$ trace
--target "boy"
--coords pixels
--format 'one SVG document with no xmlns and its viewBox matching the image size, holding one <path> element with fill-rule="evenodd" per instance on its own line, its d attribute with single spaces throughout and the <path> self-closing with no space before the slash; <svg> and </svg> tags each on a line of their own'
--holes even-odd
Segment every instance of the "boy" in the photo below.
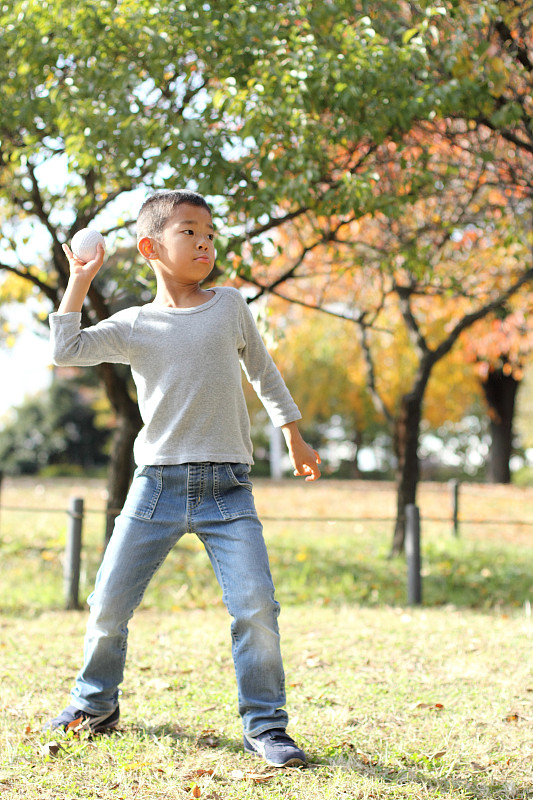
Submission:
<svg viewBox="0 0 533 800">
<path fill-rule="evenodd" d="M 143 204 L 137 222 L 138 249 L 154 270 L 157 282 L 156 298 L 147 305 L 126 309 L 88 329 L 80 330 L 81 309 L 92 280 L 104 262 L 102 246 L 93 260 L 84 264 L 64 245 L 70 265 L 70 279 L 58 311 L 50 317 L 54 364 L 89 366 L 105 361 L 131 365 L 144 426 L 135 443 L 136 473 L 97 576 L 85 640 L 84 663 L 71 694 L 72 704 L 48 724 L 49 729 L 81 726 L 93 732 L 115 728 L 119 720 L 118 688 L 123 678 L 127 643 L 127 625 L 151 578 L 176 542 L 187 532 L 196 533 L 206 548 L 231 617 L 232 646 L 246 751 L 263 757 L 273 767 L 305 765 L 306 755 L 286 733 L 285 690 L 277 620 L 279 613 L 260 524 L 255 510 L 248 473 L 253 462 L 248 416 L 241 385 L 241 363 L 275 424 L 283 428 L 295 474 L 315 481 L 320 475 L 318 454 L 303 441 L 296 422 L 301 416 L 260 337 L 246 303 L 238 291 L 230 287 L 201 288 L 201 284 L 214 268 L 215 252 L 211 210 L 204 198 L 192 192 L 158 192 Z"/>
</svg>

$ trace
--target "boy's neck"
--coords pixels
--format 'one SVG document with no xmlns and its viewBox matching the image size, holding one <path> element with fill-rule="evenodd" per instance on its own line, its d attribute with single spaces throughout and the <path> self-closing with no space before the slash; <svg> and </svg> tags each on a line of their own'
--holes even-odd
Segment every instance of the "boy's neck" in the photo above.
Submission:
<svg viewBox="0 0 533 800">
<path fill-rule="evenodd" d="M 198 306 L 204 304 L 213 297 L 214 293 L 212 290 L 203 290 L 199 284 L 184 286 L 174 285 L 170 286 L 164 283 L 158 282 L 156 295 L 151 305 L 170 308 L 189 308 Z"/>
</svg>

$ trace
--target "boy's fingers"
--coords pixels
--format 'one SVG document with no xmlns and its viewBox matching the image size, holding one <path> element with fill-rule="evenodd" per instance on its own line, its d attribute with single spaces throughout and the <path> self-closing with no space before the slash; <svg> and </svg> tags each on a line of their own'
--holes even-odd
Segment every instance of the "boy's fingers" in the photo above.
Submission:
<svg viewBox="0 0 533 800">
<path fill-rule="evenodd" d="M 105 247 L 100 243 L 97 244 L 96 253 L 93 259 L 85 262 L 73 253 L 72 251 L 66 243 L 63 243 L 62 248 L 71 265 L 78 265 L 83 267 L 87 267 L 87 265 L 91 265 L 90 270 L 94 266 L 99 269 L 102 266 L 105 254 Z"/>
<path fill-rule="evenodd" d="M 294 470 L 294 475 L 302 477 L 305 476 L 305 481 L 312 481 L 318 479 L 321 475 L 318 465 L 320 462 L 319 457 L 317 460 L 318 463 L 313 465 L 309 464 L 305 464 L 300 468 Z"/>
</svg>

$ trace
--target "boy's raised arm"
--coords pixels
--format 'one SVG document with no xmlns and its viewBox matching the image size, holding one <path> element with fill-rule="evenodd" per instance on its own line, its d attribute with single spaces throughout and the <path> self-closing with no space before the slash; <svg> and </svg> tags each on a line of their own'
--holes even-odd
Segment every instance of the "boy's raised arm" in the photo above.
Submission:
<svg viewBox="0 0 533 800">
<path fill-rule="evenodd" d="M 67 245 L 63 244 L 63 249 L 68 259 L 70 268 L 70 275 L 68 284 L 57 312 L 59 314 L 63 314 L 71 312 L 80 312 L 92 281 L 103 264 L 104 256 L 104 248 L 100 243 L 97 247 L 97 254 L 95 258 L 88 262 L 84 262 L 75 256 Z"/>
</svg>

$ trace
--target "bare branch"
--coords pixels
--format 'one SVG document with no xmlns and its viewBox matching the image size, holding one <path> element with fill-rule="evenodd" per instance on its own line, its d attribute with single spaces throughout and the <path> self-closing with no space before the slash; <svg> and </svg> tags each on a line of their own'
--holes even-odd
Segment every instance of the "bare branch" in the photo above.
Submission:
<svg viewBox="0 0 533 800">
<path fill-rule="evenodd" d="M 309 209 L 306 205 L 281 217 L 271 217 L 268 222 L 263 225 L 253 229 L 243 236 L 236 237 L 234 241 L 239 242 L 249 240 L 283 224 L 305 214 Z"/>
<path fill-rule="evenodd" d="M 469 328 L 476 322 L 485 317 L 493 311 L 499 308 L 523 286 L 527 283 L 533 280 L 533 267 L 530 267 L 504 292 L 494 300 L 484 305 L 476 311 L 469 314 L 464 317 L 458 322 L 449 335 L 435 350 L 431 351 L 431 362 L 435 363 L 450 351 L 462 332 Z"/>
<path fill-rule="evenodd" d="M 525 69 L 531 73 L 533 70 L 533 64 L 529 57 L 528 50 L 517 42 L 513 37 L 510 29 L 503 19 L 500 17 L 495 24 L 495 28 L 502 42 L 507 48 L 515 56 Z"/>
<path fill-rule="evenodd" d="M 362 320 L 359 326 L 360 336 L 360 340 L 366 367 L 368 388 L 376 409 L 383 414 L 389 425 L 392 425 L 394 421 L 394 415 L 388 407 L 377 388 L 375 363 L 372 354 L 368 334 L 369 328 Z"/>
<path fill-rule="evenodd" d="M 21 278 L 30 282 L 34 285 L 50 299 L 55 307 L 57 304 L 57 293 L 53 288 L 41 280 L 35 275 L 25 268 L 21 269 L 7 264 L 0 263 L 0 269 L 16 275 Z"/>
<path fill-rule="evenodd" d="M 410 340 L 422 359 L 430 352 L 425 338 L 422 333 L 414 316 L 411 306 L 410 299 L 412 295 L 412 288 L 401 286 L 395 284 L 394 289 L 398 295 L 399 299 L 400 310 L 406 326 Z"/>
<path fill-rule="evenodd" d="M 298 268 L 303 262 L 308 254 L 321 245 L 335 240 L 336 235 L 342 226 L 349 223 L 345 221 L 341 221 L 333 230 L 324 231 L 321 237 L 312 244 L 307 246 L 303 246 L 300 254 L 294 263 L 279 277 L 267 286 L 253 283 L 247 276 L 240 276 L 245 280 L 261 287 L 259 293 L 248 300 L 249 303 L 253 302 L 266 293 L 275 293 L 275 289 L 283 283 L 296 277 L 296 272 Z"/>
</svg>

